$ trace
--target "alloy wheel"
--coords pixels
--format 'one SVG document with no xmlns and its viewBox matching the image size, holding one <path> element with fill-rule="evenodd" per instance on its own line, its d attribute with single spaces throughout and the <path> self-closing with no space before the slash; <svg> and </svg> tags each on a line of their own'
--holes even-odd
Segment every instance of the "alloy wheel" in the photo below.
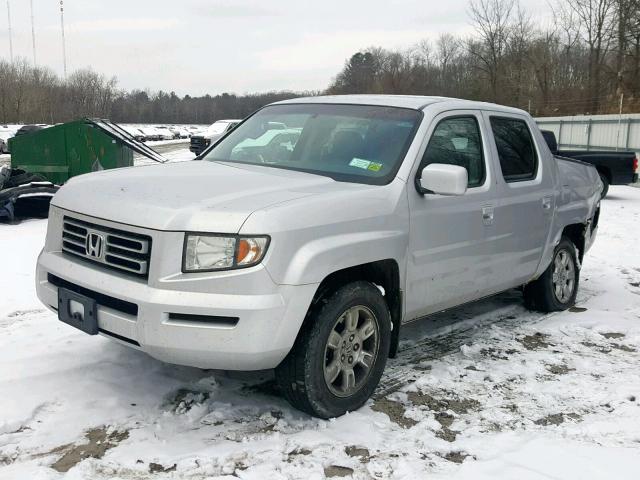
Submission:
<svg viewBox="0 0 640 480">
<path fill-rule="evenodd" d="M 339 397 L 348 397 L 357 392 L 365 383 L 375 363 L 380 345 L 378 320 L 369 308 L 360 305 L 349 308 L 338 317 L 329 335 L 325 349 L 323 370 L 325 382 L 332 393 Z"/>
<path fill-rule="evenodd" d="M 561 249 L 556 254 L 554 261 L 554 265 L 552 277 L 553 291 L 556 298 L 560 303 L 567 303 L 572 297 L 575 287 L 575 268 L 574 263 L 570 254 L 566 249 Z"/>
</svg>

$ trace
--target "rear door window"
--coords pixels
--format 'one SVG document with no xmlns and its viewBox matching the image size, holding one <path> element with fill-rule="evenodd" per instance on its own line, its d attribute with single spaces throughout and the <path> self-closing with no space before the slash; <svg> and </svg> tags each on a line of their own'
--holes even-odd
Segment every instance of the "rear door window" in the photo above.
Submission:
<svg viewBox="0 0 640 480">
<path fill-rule="evenodd" d="M 502 173 L 506 182 L 513 182 L 529 180 L 535 178 L 538 166 L 538 158 L 533 139 L 527 123 L 523 120 L 514 118 L 491 116 L 490 121 L 496 144 Z"/>
</svg>

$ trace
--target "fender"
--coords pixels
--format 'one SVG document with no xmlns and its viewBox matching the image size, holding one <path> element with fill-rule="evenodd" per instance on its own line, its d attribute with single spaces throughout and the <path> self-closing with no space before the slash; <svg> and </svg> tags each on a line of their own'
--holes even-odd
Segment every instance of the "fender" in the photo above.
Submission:
<svg viewBox="0 0 640 480">
<path fill-rule="evenodd" d="M 406 259 L 405 255 L 408 236 L 406 232 L 381 230 L 358 233 L 349 233 L 312 240 L 300 247 L 294 254 L 286 268 L 279 275 L 274 273 L 272 275 L 277 283 L 292 285 L 319 283 L 332 273 L 346 268 L 390 258 L 395 259 L 400 267 L 400 277 L 404 279 L 404 266 Z M 268 265 L 266 270 L 273 273 Z"/>
</svg>

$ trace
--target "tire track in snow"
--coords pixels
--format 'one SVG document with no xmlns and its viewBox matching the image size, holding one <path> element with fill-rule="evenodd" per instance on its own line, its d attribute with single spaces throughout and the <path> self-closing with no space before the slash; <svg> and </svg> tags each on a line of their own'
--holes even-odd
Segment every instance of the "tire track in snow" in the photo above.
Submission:
<svg viewBox="0 0 640 480">
<path fill-rule="evenodd" d="M 441 322 L 448 321 L 449 325 L 437 329 L 434 334 L 423 336 L 415 342 L 400 348 L 396 359 L 389 360 L 382 378 L 372 398 L 375 401 L 385 397 L 407 385 L 425 373 L 412 368 L 420 362 L 439 359 L 457 353 L 462 346 L 474 340 L 475 335 L 484 340 L 482 333 L 497 324 L 508 329 L 515 329 L 520 326 L 537 324 L 562 312 L 544 314 L 526 310 L 522 304 L 521 295 L 513 291 L 505 293 L 446 311 L 403 325 L 404 332 L 401 332 L 401 338 L 407 335 L 407 330 L 423 327 L 428 322 Z M 579 298 L 576 304 L 583 304 L 596 293 L 582 287 L 578 294 Z M 503 304 L 502 308 L 495 304 Z"/>
</svg>

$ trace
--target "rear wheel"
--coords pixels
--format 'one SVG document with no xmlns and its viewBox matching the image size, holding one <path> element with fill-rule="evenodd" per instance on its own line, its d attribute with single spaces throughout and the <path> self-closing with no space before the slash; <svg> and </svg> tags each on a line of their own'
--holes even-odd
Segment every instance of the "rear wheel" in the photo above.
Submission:
<svg viewBox="0 0 640 480">
<path fill-rule="evenodd" d="M 602 173 L 599 173 L 601 181 L 603 186 L 601 192 L 601 198 L 605 198 L 608 192 L 609 188 L 609 181 L 606 175 Z"/>
<path fill-rule="evenodd" d="M 579 270 L 574 243 L 564 236 L 555 249 L 551 264 L 539 278 L 525 286 L 524 293 L 525 305 L 531 309 L 546 312 L 565 310 L 574 304 L 577 293 L 579 281 Z"/>
<path fill-rule="evenodd" d="M 293 406 L 312 415 L 324 418 L 336 417 L 361 407 L 372 394 L 379 381 L 385 366 L 390 344 L 390 314 L 386 303 L 378 288 L 369 282 L 359 281 L 344 286 L 324 300 L 311 312 L 292 350 L 276 370 L 276 379 L 284 395 Z"/>
</svg>

